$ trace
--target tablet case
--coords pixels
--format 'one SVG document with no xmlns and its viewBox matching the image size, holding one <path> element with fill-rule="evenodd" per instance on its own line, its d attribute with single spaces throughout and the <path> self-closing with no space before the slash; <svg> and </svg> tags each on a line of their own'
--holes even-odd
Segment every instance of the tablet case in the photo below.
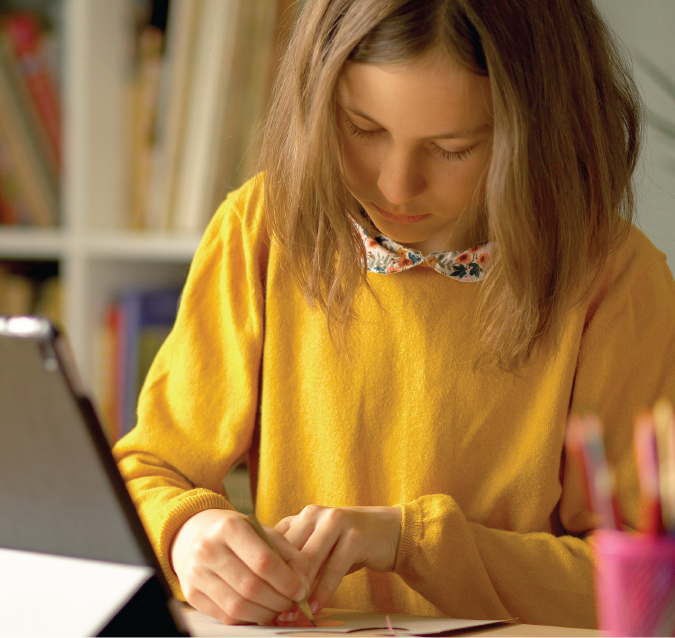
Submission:
<svg viewBox="0 0 675 638">
<path fill-rule="evenodd" d="M 0 317 L 0 548 L 147 568 L 149 576 L 114 617 L 101 619 L 100 635 L 187 635 L 178 616 L 170 609 L 171 593 L 117 468 L 95 411 L 80 382 L 65 338 L 46 320 L 29 317 Z M 39 600 L 34 611 L 39 614 Z"/>
</svg>

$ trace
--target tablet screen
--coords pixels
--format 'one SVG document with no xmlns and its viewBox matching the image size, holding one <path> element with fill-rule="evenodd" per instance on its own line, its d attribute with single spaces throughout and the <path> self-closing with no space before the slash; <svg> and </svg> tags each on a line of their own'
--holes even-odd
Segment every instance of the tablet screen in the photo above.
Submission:
<svg viewBox="0 0 675 638">
<path fill-rule="evenodd" d="M 0 317 L 0 547 L 139 565 L 151 565 L 133 531 L 135 512 L 130 513 L 118 488 L 126 490 L 117 473 L 112 456 L 88 400 L 78 393 L 57 351 L 59 339 L 46 322 L 24 318 L 23 326 L 15 319 L 14 326 Z"/>
</svg>

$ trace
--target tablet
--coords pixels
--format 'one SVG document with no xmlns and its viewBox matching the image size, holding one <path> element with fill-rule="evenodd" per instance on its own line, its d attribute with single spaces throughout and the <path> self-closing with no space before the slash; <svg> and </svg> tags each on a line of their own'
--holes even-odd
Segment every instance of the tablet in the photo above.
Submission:
<svg viewBox="0 0 675 638">
<path fill-rule="evenodd" d="M 0 317 L 0 575 L 1 635 L 186 635 L 178 614 L 171 609 L 171 593 L 118 470 L 95 411 L 79 379 L 66 339 L 47 320 L 31 317 Z"/>
</svg>

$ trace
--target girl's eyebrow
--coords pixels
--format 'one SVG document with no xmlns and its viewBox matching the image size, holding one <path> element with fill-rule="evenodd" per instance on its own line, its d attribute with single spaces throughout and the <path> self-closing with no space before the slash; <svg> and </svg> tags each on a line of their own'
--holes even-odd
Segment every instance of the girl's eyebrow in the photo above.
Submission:
<svg viewBox="0 0 675 638">
<path fill-rule="evenodd" d="M 488 124 L 484 124 L 472 129 L 460 129 L 456 131 L 436 135 L 428 136 L 428 139 L 462 139 L 474 137 L 491 126 Z M 345 102 L 338 102 L 340 106 L 351 114 L 355 115 L 372 123 L 381 128 L 385 128 L 375 120 L 355 107 L 346 105 Z"/>
</svg>

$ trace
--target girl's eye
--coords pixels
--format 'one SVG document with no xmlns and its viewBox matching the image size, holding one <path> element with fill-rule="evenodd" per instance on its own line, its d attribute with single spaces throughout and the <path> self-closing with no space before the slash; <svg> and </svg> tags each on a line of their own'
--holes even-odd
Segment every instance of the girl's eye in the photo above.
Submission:
<svg viewBox="0 0 675 638">
<path fill-rule="evenodd" d="M 359 138 L 369 138 L 374 136 L 381 132 L 381 129 L 373 130 L 366 130 L 356 126 L 351 120 L 345 119 L 348 131 L 352 136 Z"/>
<path fill-rule="evenodd" d="M 456 152 L 448 151 L 434 144 L 433 147 L 433 152 L 446 161 L 461 161 L 466 159 L 476 147 L 472 147 Z M 372 138 L 372 137 L 381 133 L 383 129 L 369 130 L 363 129 L 357 126 L 349 119 L 345 117 L 345 121 L 349 134 L 355 137 L 365 139 Z"/>
<path fill-rule="evenodd" d="M 471 153 L 475 147 L 470 147 L 461 151 L 454 152 L 448 151 L 434 144 L 434 152 L 442 158 L 442 159 L 450 161 L 461 161 L 466 159 Z"/>
</svg>

